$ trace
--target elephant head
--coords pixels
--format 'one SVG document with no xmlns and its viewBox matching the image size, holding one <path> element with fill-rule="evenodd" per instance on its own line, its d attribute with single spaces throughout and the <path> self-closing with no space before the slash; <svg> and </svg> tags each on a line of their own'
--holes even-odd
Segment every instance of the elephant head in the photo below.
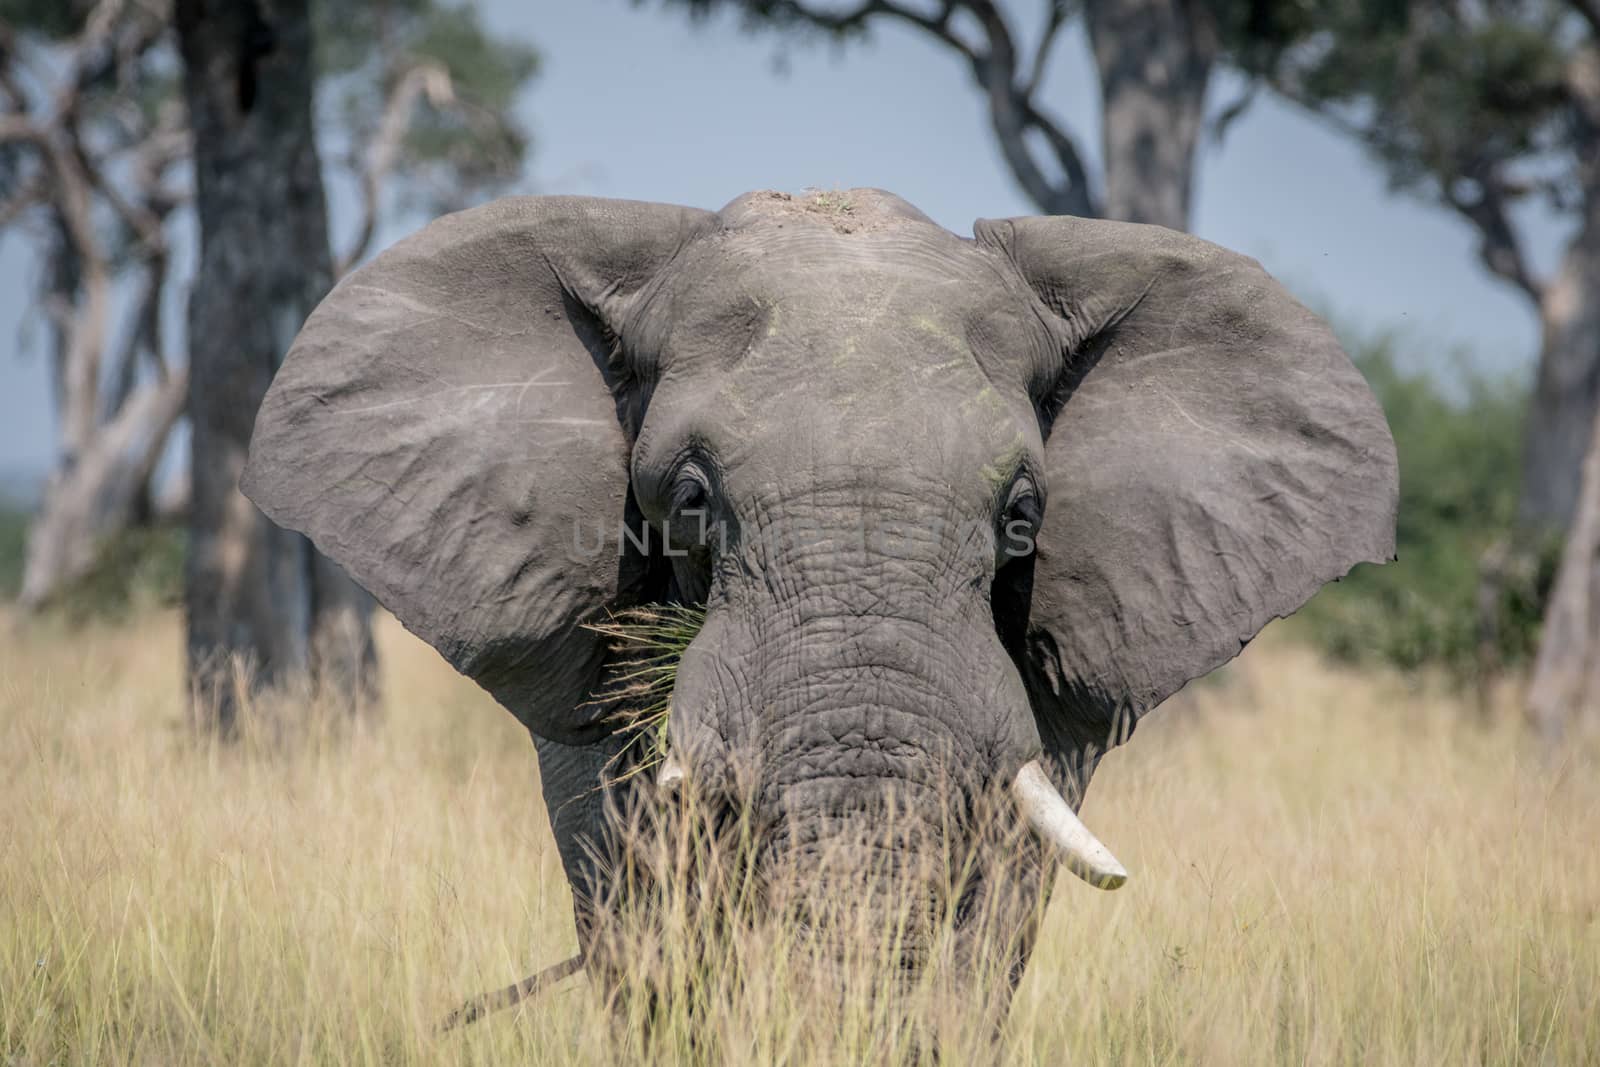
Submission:
<svg viewBox="0 0 1600 1067">
<path fill-rule="evenodd" d="M 1166 228 L 1066 217 L 980 221 L 971 240 L 951 234 L 893 195 L 860 190 L 812 196 L 749 193 L 716 213 L 655 204 L 563 197 L 509 199 L 440 219 L 346 278 L 308 320 L 259 413 L 244 490 L 276 522 L 304 533 L 459 670 L 485 688 L 535 735 L 548 807 L 581 913 L 605 875 L 590 861 L 609 810 L 593 799 L 615 726 L 603 713 L 608 644 L 587 626 L 630 604 L 703 604 L 707 616 L 677 670 L 662 783 L 730 799 L 736 753 L 754 769 L 748 792 L 771 850 L 806 855 L 891 793 L 925 840 L 951 834 L 949 791 L 1010 790 L 1020 819 L 1080 876 L 1113 887 L 1125 873 L 1074 814 L 1098 758 L 1169 694 L 1237 654 L 1260 628 L 1360 562 L 1392 558 L 1397 485 L 1394 446 L 1376 401 L 1327 328 L 1248 258 Z"/>
</svg>

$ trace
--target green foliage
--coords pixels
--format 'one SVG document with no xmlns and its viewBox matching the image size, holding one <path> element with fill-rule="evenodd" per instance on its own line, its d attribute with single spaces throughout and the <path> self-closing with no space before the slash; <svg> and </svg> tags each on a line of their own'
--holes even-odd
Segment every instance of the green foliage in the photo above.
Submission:
<svg viewBox="0 0 1600 1067">
<path fill-rule="evenodd" d="M 0 0 L 0 24 L 25 32 L 35 33 L 53 40 L 63 39 L 79 33 L 94 4 L 89 0 Z"/>
<path fill-rule="evenodd" d="M 446 167 L 454 176 L 455 185 L 488 186 L 516 177 L 529 141 L 525 132 L 507 116 L 523 83 L 536 73 L 539 63 L 535 52 L 519 44 L 494 41 L 483 33 L 472 8 L 458 7 L 437 9 L 423 27 L 415 46 L 416 55 L 439 62 L 449 73 L 457 93 L 471 100 L 471 111 L 451 114 L 435 108 L 425 109 L 413 123 L 405 146 L 414 166 Z"/>
<path fill-rule="evenodd" d="M 1232 48 L 1248 71 L 1262 75 L 1291 98 L 1327 116 L 1365 143 L 1385 166 L 1397 188 L 1415 188 L 1457 205 L 1477 202 L 1483 181 L 1493 180 L 1509 192 L 1542 187 L 1559 205 L 1571 201 L 1570 96 L 1564 75 L 1573 50 L 1583 44 L 1571 6 L 1561 0 L 1495 0 L 1471 6 L 1442 5 L 1411 0 L 1298 0 L 1276 7 L 1272 32 Z M 1512 163 L 1532 168 L 1539 180 L 1512 182 L 1496 170 Z M 1237 26 L 1225 20 L 1225 37 Z"/>
<path fill-rule="evenodd" d="M 539 69 L 538 52 L 522 42 L 496 37 L 482 25 L 475 4 L 448 0 L 311 0 L 319 101 L 318 140 L 333 175 L 354 181 L 365 170 L 393 93 L 410 73 L 424 66 L 438 67 L 448 81 L 446 93 L 420 94 L 402 115 L 401 140 L 384 170 L 385 188 L 400 205 L 436 214 L 480 200 L 520 177 L 531 139 L 513 114 L 517 96 Z M 91 59 L 79 106 L 80 124 L 91 129 L 89 140 L 109 153 L 132 149 L 158 125 L 158 116 L 181 97 L 181 71 L 171 35 L 150 11 L 129 3 L 117 14 L 116 46 Z M 53 47 L 83 32 L 93 0 L 0 0 L 0 26 L 9 27 L 32 59 L 51 56 Z M 0 146 L 0 193 L 17 183 L 19 150 Z M 119 264 L 134 238 L 121 227 L 108 234 L 108 243 Z"/>
<path fill-rule="evenodd" d="M 877 13 L 869 11 L 862 15 L 852 15 L 848 9 L 842 11 L 822 5 L 809 5 L 791 0 L 662 0 L 662 7 L 683 9 L 692 20 L 704 21 L 728 11 L 736 12 L 744 29 L 749 33 L 771 28 L 801 36 L 829 36 L 839 40 L 863 36 L 867 27 L 867 16 Z M 631 0 L 636 7 L 645 6 L 647 0 Z"/>
<path fill-rule="evenodd" d="M 73 627 L 100 620 L 123 621 L 152 608 L 175 605 L 181 601 L 186 541 L 184 530 L 174 526 L 134 526 L 113 536 L 102 548 L 94 568 L 56 593 L 44 607 L 45 615 Z"/>
<path fill-rule="evenodd" d="M 1401 474 L 1397 561 L 1382 567 L 1363 566 L 1343 581 L 1324 590 L 1304 610 L 1295 623 L 1327 651 L 1345 660 L 1375 656 L 1405 668 L 1433 662 L 1463 673 L 1472 667 L 1478 650 L 1480 619 L 1478 600 L 1482 565 L 1510 545 L 1517 501 L 1526 388 L 1508 379 L 1487 377 L 1459 364 L 1432 371 L 1408 369 L 1397 355 L 1394 337 L 1383 337 L 1361 346 L 1356 359 L 1383 406 L 1395 436 Z M 1543 588 L 1547 588 L 1555 553 L 1546 550 L 1526 573 L 1510 573 L 1493 612 L 1495 652 L 1503 661 L 1515 662 L 1528 656 L 1534 647 Z"/>
<path fill-rule="evenodd" d="M 539 69 L 538 52 L 521 42 L 493 37 L 483 26 L 474 6 L 427 0 L 313 0 L 313 16 L 322 93 L 352 154 L 375 138 L 392 93 L 410 71 L 431 63 L 448 74 L 453 101 L 444 106 L 422 98 L 413 109 L 396 160 L 396 172 L 403 180 L 403 195 L 430 214 L 461 207 L 519 176 L 530 139 L 512 113 L 518 94 Z"/>
<path fill-rule="evenodd" d="M 475 8 L 463 5 L 432 8 L 420 24 L 414 50 L 417 55 L 435 60 L 444 65 L 457 85 L 470 93 L 479 104 L 498 111 L 510 107 L 524 83 L 539 71 L 539 57 L 533 49 L 519 42 L 498 40 L 488 36 L 480 24 Z"/>
<path fill-rule="evenodd" d="M 185 536 L 180 528 L 169 526 L 142 526 L 128 529 L 112 538 L 103 548 L 94 569 L 59 592 L 44 608 L 46 616 L 73 626 L 93 620 L 125 618 L 151 607 L 177 603 L 182 593 Z M 0 505 L 0 602 L 13 601 L 20 591 L 24 567 L 29 515 L 25 510 Z"/>
</svg>

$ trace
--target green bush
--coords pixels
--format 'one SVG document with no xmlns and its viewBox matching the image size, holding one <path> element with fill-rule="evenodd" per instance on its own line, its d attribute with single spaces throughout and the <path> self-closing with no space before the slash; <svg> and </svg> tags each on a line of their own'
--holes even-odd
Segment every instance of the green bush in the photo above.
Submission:
<svg viewBox="0 0 1600 1067">
<path fill-rule="evenodd" d="M 177 604 L 182 598 L 184 559 L 187 540 L 183 529 L 169 525 L 134 526 L 112 537 L 102 549 L 94 568 L 54 596 L 47 609 L 75 625 L 94 619 L 121 619 L 149 608 Z"/>
<path fill-rule="evenodd" d="M 180 527 L 158 525 L 133 527 L 112 537 L 103 547 L 92 570 L 54 595 L 44 608 L 45 613 L 74 626 L 95 619 L 119 619 L 148 607 L 172 604 L 181 599 L 185 537 Z M 20 509 L 0 507 L 0 602 L 14 600 L 21 588 L 29 514 Z"/>
<path fill-rule="evenodd" d="M 1476 663 L 1481 630 L 1479 596 L 1484 562 L 1509 551 L 1517 501 L 1527 389 L 1516 378 L 1487 376 L 1458 359 L 1443 367 L 1411 370 L 1399 357 L 1395 336 L 1388 335 L 1354 346 L 1355 359 L 1385 409 L 1396 441 L 1401 477 L 1396 562 L 1383 567 L 1361 566 L 1348 578 L 1323 590 L 1300 614 L 1296 625 L 1329 653 L 1346 660 L 1381 659 L 1406 669 L 1432 662 L 1465 673 Z M 1553 547 L 1539 546 L 1511 558 L 1493 611 L 1492 649 L 1501 662 L 1515 663 L 1529 656 L 1535 646 L 1541 606 L 1557 556 Z"/>
</svg>

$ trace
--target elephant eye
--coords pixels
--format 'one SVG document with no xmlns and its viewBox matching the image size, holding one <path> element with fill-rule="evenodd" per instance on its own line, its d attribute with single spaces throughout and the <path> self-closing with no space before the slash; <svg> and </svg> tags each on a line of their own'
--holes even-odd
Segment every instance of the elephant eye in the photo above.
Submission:
<svg viewBox="0 0 1600 1067">
<path fill-rule="evenodd" d="M 687 462 L 679 469 L 672 482 L 666 529 L 670 545 L 681 548 L 705 545 L 712 537 L 711 528 L 714 520 L 711 514 L 711 483 L 704 470 L 695 462 Z"/>
<path fill-rule="evenodd" d="M 1012 489 L 1006 511 L 1007 524 L 1015 522 L 1024 523 L 1036 532 L 1042 522 L 1043 514 L 1041 501 L 1031 481 L 1025 477 L 1019 478 Z"/>
<path fill-rule="evenodd" d="M 1043 515 L 1042 502 L 1032 482 L 1024 476 L 1019 478 L 1010 492 L 1001 525 L 999 541 L 999 565 L 1003 566 L 1007 560 L 1033 555 L 1037 535 L 1042 525 Z"/>
<path fill-rule="evenodd" d="M 705 508 L 709 502 L 709 482 L 704 473 L 696 463 L 683 464 L 674 480 L 671 496 L 671 510 L 674 514 L 686 511 Z"/>
</svg>

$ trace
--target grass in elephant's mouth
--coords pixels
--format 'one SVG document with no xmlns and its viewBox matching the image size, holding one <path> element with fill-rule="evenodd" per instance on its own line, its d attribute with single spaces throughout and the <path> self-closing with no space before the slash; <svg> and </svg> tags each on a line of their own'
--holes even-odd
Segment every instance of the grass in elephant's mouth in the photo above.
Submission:
<svg viewBox="0 0 1600 1067">
<path fill-rule="evenodd" d="M 675 604 L 654 604 L 614 612 L 605 623 L 589 624 L 587 628 L 608 638 L 614 658 L 604 693 L 596 698 L 614 706 L 610 716 L 630 738 L 613 759 L 614 778 L 619 781 L 650 770 L 665 759 L 673 688 L 681 656 L 703 626 L 706 613 L 703 607 Z"/>
<path fill-rule="evenodd" d="M 639 974 L 678 979 L 677 994 L 659 1002 L 660 1045 L 645 1048 L 579 978 L 516 1010 L 443 1036 L 435 1026 L 461 1000 L 572 954 L 575 943 L 565 880 L 537 798 L 525 732 L 396 625 L 382 629 L 388 719 L 380 728 L 317 736 L 297 746 L 196 747 L 181 732 L 181 633 L 174 617 L 155 617 L 132 627 L 67 635 L 22 631 L 0 644 L 0 1064 L 342 1064 L 706 1062 L 881 1062 L 914 1049 L 907 1020 L 968 1010 L 928 987 L 888 1011 L 868 996 L 837 1005 L 785 965 L 803 939 L 787 922 L 668 937 L 640 948 Z M 1066 876 L 1056 887 L 1040 942 L 997 1051 L 983 1032 L 957 1032 L 937 1050 L 945 1063 L 1491 1064 L 1594 1064 L 1600 1033 L 1600 780 L 1592 747 L 1546 768 L 1521 733 L 1510 698 L 1487 726 L 1430 681 L 1334 669 L 1270 634 L 1215 683 L 1193 688 L 1106 760 L 1090 791 L 1084 817 L 1135 873 L 1118 894 L 1099 894 Z"/>
</svg>

